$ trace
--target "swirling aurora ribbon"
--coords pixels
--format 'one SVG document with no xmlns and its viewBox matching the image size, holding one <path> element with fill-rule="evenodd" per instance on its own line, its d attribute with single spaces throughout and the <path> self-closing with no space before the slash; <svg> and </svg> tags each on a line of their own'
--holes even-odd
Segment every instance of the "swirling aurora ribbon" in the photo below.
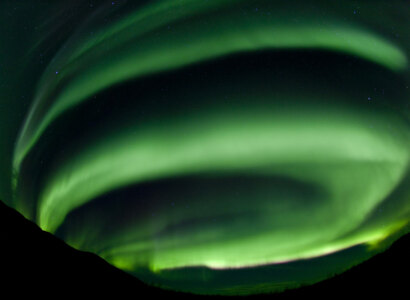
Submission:
<svg viewBox="0 0 410 300">
<path fill-rule="evenodd" d="M 111 263 L 152 284 L 198 293 L 231 294 L 273 291 L 319 280 L 331 272 L 340 272 L 368 256 L 380 242 L 397 232 L 406 233 L 410 212 L 408 185 L 409 156 L 408 63 L 409 41 L 395 42 L 374 23 L 374 9 L 364 2 L 361 9 L 365 15 L 359 22 L 354 12 L 343 18 L 346 5 L 317 1 L 314 7 L 298 1 L 298 10 L 283 1 L 181 1 L 106 2 L 87 11 L 78 3 L 75 29 L 55 45 L 53 57 L 41 74 L 19 134 L 9 140 L 15 142 L 13 157 L 8 162 L 13 170 L 11 193 L 2 188 L 3 198 L 44 230 L 54 233 L 75 248 L 96 253 Z M 46 39 L 34 45 L 25 58 L 34 57 L 51 42 Z M 354 251 L 355 259 L 342 258 L 344 251 Z M 291 264 L 302 264 L 293 270 L 285 270 Z M 326 258 L 339 257 L 329 266 Z M 233 275 L 226 280 L 221 274 Z M 312 260 L 316 270 L 309 269 Z"/>
</svg>

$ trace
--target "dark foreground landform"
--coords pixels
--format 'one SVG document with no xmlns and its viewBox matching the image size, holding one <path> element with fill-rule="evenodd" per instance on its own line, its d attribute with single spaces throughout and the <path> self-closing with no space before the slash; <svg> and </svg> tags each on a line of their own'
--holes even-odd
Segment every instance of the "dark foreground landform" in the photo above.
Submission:
<svg viewBox="0 0 410 300">
<path fill-rule="evenodd" d="M 39 229 L 37 225 L 27 220 L 17 212 L 0 202 L 0 230 L 1 246 L 0 251 L 1 263 L 0 274 L 3 278 L 2 290 L 9 289 L 17 296 L 23 293 L 29 293 L 33 296 L 43 295 L 47 298 L 47 292 L 49 288 L 53 290 L 71 294 L 101 296 L 115 294 L 121 299 L 126 296 L 133 299 L 146 299 L 147 294 L 150 298 L 161 297 L 176 297 L 180 299 L 205 298 L 214 297 L 222 298 L 222 296 L 204 296 L 181 293 L 150 287 L 128 274 L 112 266 L 96 255 L 75 250 L 54 236 Z M 389 249 L 352 268 L 341 274 L 316 284 L 274 294 L 253 295 L 246 298 L 299 299 L 303 297 L 348 297 L 353 295 L 369 297 L 379 295 L 405 295 L 407 291 L 408 281 L 407 273 L 409 268 L 410 235 L 407 234 L 393 243 Z"/>
</svg>

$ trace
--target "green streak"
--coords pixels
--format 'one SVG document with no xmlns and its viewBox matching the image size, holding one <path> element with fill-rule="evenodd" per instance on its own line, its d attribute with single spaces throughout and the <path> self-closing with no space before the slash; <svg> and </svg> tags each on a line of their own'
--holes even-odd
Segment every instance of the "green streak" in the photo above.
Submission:
<svg viewBox="0 0 410 300">
<path fill-rule="evenodd" d="M 261 0 L 159 0 L 129 2 L 123 6 L 101 5 L 95 10 L 79 5 L 78 15 L 61 22 L 71 5 L 38 6 L 37 22 L 27 22 L 18 30 L 2 33 L 14 17 L 8 17 L 8 6 L 0 3 L 0 30 L 3 40 L 0 82 L 0 132 L 4 142 L 0 152 L 0 195 L 28 218 L 77 249 L 95 253 L 110 263 L 151 284 L 197 293 L 230 294 L 268 292 L 324 279 L 368 258 L 410 228 L 409 176 L 410 158 L 408 41 L 404 38 L 405 26 L 394 18 L 404 14 L 404 5 L 386 5 L 383 1 L 357 2 L 363 7 L 360 17 L 345 15 L 353 6 L 317 0 L 313 3 Z M 32 31 L 26 30 L 36 23 L 43 23 L 47 14 L 55 17 Z M 3 71 L 14 68 L 16 64 L 28 67 L 9 74 Z M 58 34 L 46 28 L 57 24 Z M 46 56 L 49 61 L 47 68 L 41 67 Z M 390 12 L 379 16 L 380 7 Z M 22 20 L 27 13 L 27 7 L 20 14 Z M 76 26 L 66 26 L 76 20 Z"/>
<path fill-rule="evenodd" d="M 161 2 L 164 8 L 145 8 L 109 29 L 106 37 L 103 33 L 97 38 L 87 42 L 82 41 L 80 49 L 63 52 L 51 65 L 42 80 L 33 106 L 24 125 L 15 150 L 14 167 L 17 171 L 23 159 L 49 125 L 66 110 L 78 104 L 94 94 L 115 84 L 131 78 L 141 77 L 150 74 L 182 67 L 194 63 L 234 53 L 267 49 L 280 49 L 299 48 L 326 49 L 360 57 L 379 64 L 396 71 L 404 69 L 407 65 L 406 55 L 395 45 L 371 32 L 357 26 L 353 27 L 334 20 L 324 25 L 314 21 L 314 16 L 304 17 L 297 23 L 281 18 L 275 18 L 275 14 L 263 18 L 253 15 L 244 18 L 240 11 L 241 5 L 223 14 L 207 14 L 209 8 L 215 8 L 214 4 L 208 7 L 203 4 L 196 4 L 190 1 L 189 9 L 175 16 L 162 19 L 161 10 L 173 5 L 173 1 Z M 190 21 L 189 26 L 180 19 L 193 12 L 199 15 Z M 169 22 L 173 30 L 167 29 L 165 21 Z M 116 40 L 112 42 L 113 37 L 117 32 Z M 55 70 L 59 70 L 59 76 L 55 75 Z"/>
<path fill-rule="evenodd" d="M 325 242 L 317 237 L 310 235 L 301 240 L 304 236 L 290 232 L 279 236 L 273 231 L 241 240 L 215 243 L 181 248 L 161 245 L 165 250 L 155 252 L 152 260 L 146 261 L 140 257 L 138 253 L 143 253 L 148 250 L 153 251 L 154 245 L 149 243 L 140 242 L 118 246 L 99 254 L 107 261 L 121 269 L 128 271 L 134 271 L 147 266 L 152 272 L 161 274 L 162 271 L 188 267 L 205 267 L 217 270 L 226 269 L 249 268 L 273 264 L 281 264 L 303 259 L 310 259 L 331 254 L 352 247 L 363 244 L 375 244 L 385 239 L 390 235 L 407 225 L 407 221 L 400 221 L 387 227 L 372 231 L 362 232 L 338 240 L 335 234 Z M 299 240 L 290 247 L 286 242 L 293 239 Z M 182 242 L 174 239 L 172 243 Z M 326 230 L 319 233 L 328 234 Z M 276 250 L 272 254 L 272 249 Z M 221 252 L 225 254 L 221 257 Z M 282 246 L 278 247 L 279 242 Z"/>
<path fill-rule="evenodd" d="M 109 191 L 129 185 L 189 174 L 228 174 L 234 172 L 249 172 L 253 174 L 270 174 L 299 180 L 324 189 L 327 194 L 319 206 L 311 204 L 309 214 L 312 219 L 305 223 L 306 206 L 277 208 L 269 206 L 272 201 L 282 201 L 286 204 L 286 199 L 267 199 L 263 191 L 252 200 L 267 205 L 258 208 L 265 230 L 257 230 L 250 236 L 234 235 L 232 239 L 226 237 L 218 226 L 201 229 L 200 233 L 195 229 L 178 232 L 157 239 L 153 245 L 150 237 L 153 233 L 145 233 L 147 240 L 131 232 L 144 225 L 144 221 L 121 235 L 128 238 L 133 236 L 137 243 L 121 247 L 106 255 L 114 255 L 113 261 L 125 259 L 121 253 L 125 249 L 131 253 L 152 253 L 150 257 L 135 255 L 130 256 L 132 266 L 149 266 L 152 270 L 201 265 L 215 268 L 247 266 L 279 262 L 321 255 L 339 250 L 355 244 L 377 240 L 389 233 L 390 227 L 373 229 L 365 234 L 361 232 L 341 241 L 337 239 L 355 228 L 364 221 L 374 208 L 394 190 L 408 170 L 409 146 L 404 123 L 387 115 L 369 114 L 364 116 L 341 110 L 327 109 L 325 121 L 321 112 L 300 107 L 297 113 L 283 109 L 279 115 L 274 109 L 237 111 L 233 114 L 201 111 L 201 115 L 187 115 L 181 121 L 164 120 L 166 125 L 158 125 L 147 122 L 139 133 L 123 131 L 113 136 L 106 136 L 98 142 L 89 144 L 87 148 L 64 163 L 50 178 L 40 196 L 39 209 L 39 224 L 46 231 L 54 232 L 70 211 Z M 194 209 L 181 209 L 179 215 L 172 218 L 176 222 L 182 222 Z M 215 216 L 215 210 L 202 207 L 200 211 L 202 216 Z M 385 128 L 388 123 L 393 125 L 397 137 Z M 159 232 L 170 225 L 167 221 L 155 229 Z M 378 130 L 371 130 L 368 124 L 379 124 Z M 208 240 L 206 246 L 190 242 Z M 241 225 L 233 232 L 241 232 L 246 226 Z M 167 220 L 167 210 L 159 220 Z M 278 226 L 284 228 L 282 233 L 277 230 Z M 280 215 L 288 217 L 280 221 Z"/>
</svg>

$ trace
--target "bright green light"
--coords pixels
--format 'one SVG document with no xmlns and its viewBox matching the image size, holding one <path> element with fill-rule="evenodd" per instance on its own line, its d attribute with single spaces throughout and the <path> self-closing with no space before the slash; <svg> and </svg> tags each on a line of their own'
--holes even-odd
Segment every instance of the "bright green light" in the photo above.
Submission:
<svg viewBox="0 0 410 300">
<path fill-rule="evenodd" d="M 178 18 L 183 18 L 185 14 L 177 14 L 169 18 L 172 30 L 165 26 L 165 20 L 153 13 L 156 9 L 149 7 L 138 12 L 119 24 L 115 24 L 108 31 L 107 36 L 103 34 L 86 42 L 86 50 L 77 45 L 78 41 L 74 39 L 67 50 L 63 50 L 45 73 L 34 104 L 25 123 L 16 148 L 14 165 L 17 169 L 25 156 L 51 122 L 66 110 L 78 104 L 99 91 L 125 80 L 175 68 L 221 56 L 240 52 L 267 49 L 280 49 L 299 48 L 324 49 L 354 55 L 382 65 L 393 70 L 401 70 L 407 67 L 407 58 L 400 48 L 381 37 L 364 29 L 345 24 L 341 21 L 329 20 L 326 25 L 320 24 L 311 16 L 301 16 L 301 21 L 296 23 L 284 18 L 262 18 L 256 15 L 245 18 L 235 9 L 224 14 L 206 15 L 199 14 L 202 8 L 206 12 L 209 8 L 199 1 L 185 1 L 189 4 L 187 13 L 194 11 L 199 15 L 190 23 L 189 28 L 178 23 Z M 165 9 L 169 5 L 173 7 L 172 1 L 162 1 L 159 5 Z M 45 109 L 43 104 L 50 101 L 53 96 L 52 104 Z M 144 21 L 152 15 L 154 22 Z M 56 78 L 55 72 L 58 68 L 60 77 Z M 235 1 L 224 1 L 225 5 Z M 104 59 L 108 54 L 110 59 Z"/>
<path fill-rule="evenodd" d="M 0 81 L 0 128 L 5 147 L 0 154 L 0 166 L 6 166 L 0 189 L 0 195 L 11 195 L 7 201 L 44 230 L 53 233 L 75 248 L 96 253 L 112 264 L 153 285 L 203 294 L 246 294 L 276 291 L 318 281 L 344 270 L 376 253 L 397 235 L 408 232 L 410 216 L 409 189 L 410 138 L 408 101 L 409 97 L 408 42 L 390 33 L 396 22 L 382 2 L 371 4 L 386 9 L 386 14 L 380 17 L 379 10 L 362 0 L 363 15 L 347 17 L 350 5 L 317 0 L 318 9 L 304 1 L 296 1 L 300 6 L 283 1 L 208 0 L 160 0 L 101 6 L 92 13 L 86 12 L 63 22 L 78 20 L 78 25 L 67 31 L 55 20 L 49 21 L 62 31 L 61 39 L 51 42 L 52 30 L 39 37 L 33 32 L 23 39 L 29 50 L 21 61 L 41 61 L 24 75 L 16 76 L 10 93 Z M 32 97 L 31 105 L 16 105 L 15 88 L 25 89 L 24 97 Z M 41 68 L 46 55 L 51 56 L 45 69 Z"/>
</svg>

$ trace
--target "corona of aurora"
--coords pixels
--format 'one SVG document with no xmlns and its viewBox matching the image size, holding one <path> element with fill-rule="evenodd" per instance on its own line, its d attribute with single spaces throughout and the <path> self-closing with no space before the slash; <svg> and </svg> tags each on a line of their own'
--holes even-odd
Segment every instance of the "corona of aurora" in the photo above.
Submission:
<svg viewBox="0 0 410 300">
<path fill-rule="evenodd" d="M 341 272 L 385 249 L 396 239 L 409 232 L 410 86 L 409 55 L 410 5 L 404 1 L 345 1 L 177 0 L 111 1 L 3 1 L 0 5 L 0 131 L 2 142 L 0 152 L 0 199 L 74 248 L 95 253 L 110 263 L 149 284 L 163 288 L 202 294 L 247 294 L 273 292 L 314 283 Z"/>
</svg>

